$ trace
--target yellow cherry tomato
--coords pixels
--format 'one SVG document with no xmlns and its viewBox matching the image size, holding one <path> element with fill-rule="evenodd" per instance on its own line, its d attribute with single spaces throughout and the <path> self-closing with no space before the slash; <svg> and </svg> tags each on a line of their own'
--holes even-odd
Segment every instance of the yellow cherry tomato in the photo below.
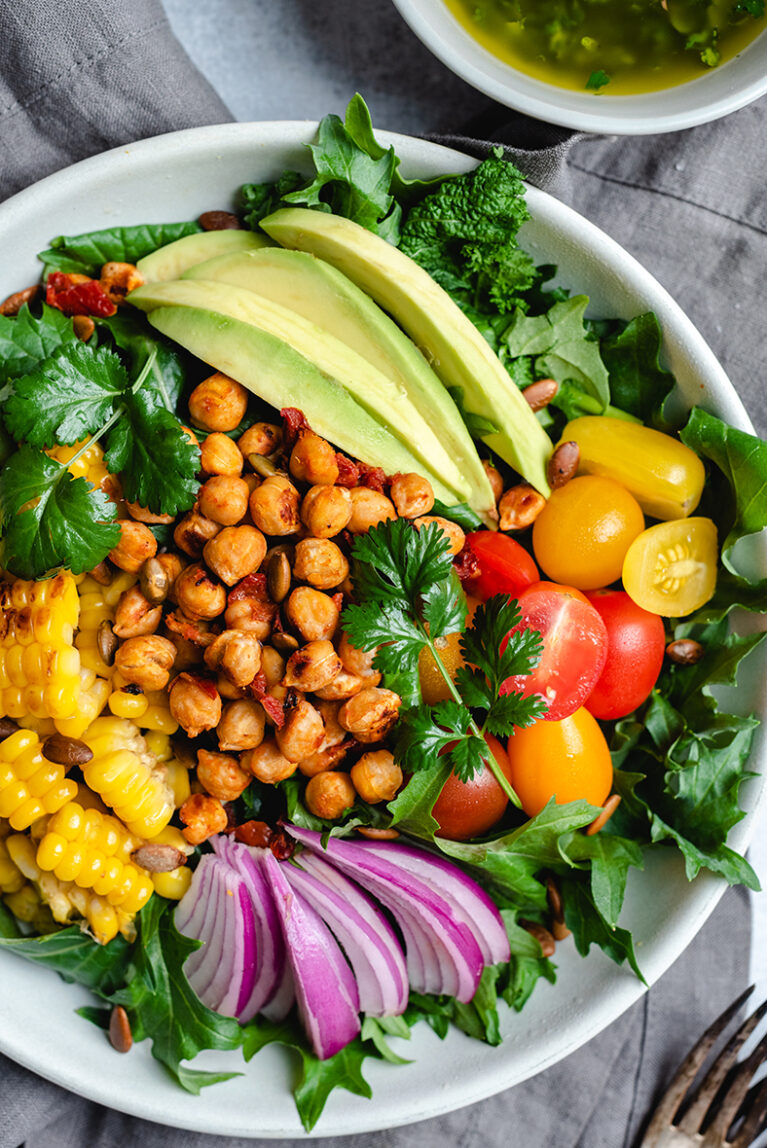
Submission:
<svg viewBox="0 0 767 1148">
<path fill-rule="evenodd" d="M 419 676 L 423 699 L 429 706 L 453 697 L 442 673 L 429 649 L 425 647 L 421 652 L 419 659 Z M 461 630 L 434 641 L 441 659 L 451 678 L 455 679 L 456 671 L 465 663 L 460 648 Z M 466 600 L 468 608 L 466 626 L 470 626 L 476 609 L 480 600 L 469 595 Z"/>
<path fill-rule="evenodd" d="M 553 491 L 533 527 L 533 547 L 537 562 L 551 580 L 585 590 L 593 590 L 610 584 L 620 577 L 625 555 L 631 543 L 644 530 L 644 516 L 635 498 L 624 488 L 610 479 L 598 476 L 582 476 Z"/>
<path fill-rule="evenodd" d="M 668 617 L 684 616 L 700 608 L 713 596 L 716 585 L 718 557 L 717 529 L 712 520 L 701 516 L 660 523 L 647 529 L 635 539 L 627 551 L 623 568 L 623 587 L 636 604 L 646 610 Z"/>
<path fill-rule="evenodd" d="M 511 780 L 525 813 L 532 817 L 542 810 L 552 797 L 561 805 L 581 798 L 596 806 L 602 806 L 611 790 L 613 779 L 612 761 L 607 743 L 596 719 L 586 709 L 582 708 L 560 721 L 539 721 L 526 729 L 517 729 L 506 745 L 511 771 Z"/>
<path fill-rule="evenodd" d="M 691 514 L 699 503 L 705 479 L 705 470 L 701 460 L 691 449 L 672 436 L 627 420 L 601 416 L 586 416 L 572 421 L 565 428 L 562 439 L 576 441 L 580 449 L 579 474 L 603 475 L 617 481 L 633 494 L 646 514 L 665 521 L 685 517 Z"/>
</svg>

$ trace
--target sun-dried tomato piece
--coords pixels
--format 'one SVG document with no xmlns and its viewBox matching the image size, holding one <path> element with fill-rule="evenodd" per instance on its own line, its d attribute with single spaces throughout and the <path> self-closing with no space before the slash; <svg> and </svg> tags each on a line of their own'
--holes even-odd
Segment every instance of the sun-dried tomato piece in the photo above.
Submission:
<svg viewBox="0 0 767 1148">
<path fill-rule="evenodd" d="M 272 720 L 277 728 L 281 729 L 285 722 L 285 716 L 282 703 L 276 698 L 268 694 L 259 698 L 262 706 L 267 714 Z"/>
<path fill-rule="evenodd" d="M 254 598 L 263 601 L 268 601 L 267 580 L 266 575 L 262 573 L 251 573 L 235 585 L 228 593 L 227 602 L 230 603 L 250 598 Z"/>
<path fill-rule="evenodd" d="M 291 449 L 295 443 L 300 431 L 310 429 L 308 422 L 303 412 L 297 408 L 288 407 L 281 409 L 280 414 L 283 421 L 283 441 L 284 445 L 287 449 Z"/>
<path fill-rule="evenodd" d="M 371 467 L 359 461 L 356 465 L 360 473 L 359 484 L 369 488 L 380 493 L 384 493 L 387 486 L 390 485 L 391 479 L 387 477 L 384 471 L 381 467 Z"/>
<path fill-rule="evenodd" d="M 250 820 L 235 827 L 234 836 L 236 841 L 252 847 L 268 847 L 275 833 L 265 821 Z"/>
<path fill-rule="evenodd" d="M 268 687 L 265 675 L 263 671 L 259 670 L 249 684 L 248 687 L 257 699 L 261 699 L 265 694 Z"/>
<path fill-rule="evenodd" d="M 358 466 L 351 460 L 341 453 L 336 452 L 336 462 L 338 467 L 339 475 L 335 485 L 352 488 L 358 485 L 360 473 Z"/>
<path fill-rule="evenodd" d="M 269 842 L 269 847 L 275 857 L 279 861 L 284 861 L 290 858 L 293 854 L 295 847 L 295 842 L 282 830 L 273 834 Z"/>
<path fill-rule="evenodd" d="M 480 575 L 480 564 L 478 559 L 472 548 L 466 543 L 458 554 L 453 560 L 453 567 L 462 584 Z"/>
<path fill-rule="evenodd" d="M 104 291 L 99 281 L 85 277 L 57 272 L 51 272 L 48 277 L 46 288 L 46 303 L 68 316 L 83 315 L 93 315 L 106 318 L 115 314 L 117 308 Z"/>
</svg>

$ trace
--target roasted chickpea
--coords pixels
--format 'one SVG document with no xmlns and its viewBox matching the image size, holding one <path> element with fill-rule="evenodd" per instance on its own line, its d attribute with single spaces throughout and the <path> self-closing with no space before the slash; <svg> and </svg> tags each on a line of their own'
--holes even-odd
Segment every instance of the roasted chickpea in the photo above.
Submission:
<svg viewBox="0 0 767 1148">
<path fill-rule="evenodd" d="M 299 492 L 286 476 L 277 474 L 264 480 L 250 495 L 249 503 L 250 511 L 254 524 L 265 534 L 273 536 L 283 536 L 295 533 L 301 527 L 298 511 L 300 499 Z"/>
<path fill-rule="evenodd" d="M 348 524 L 348 529 L 355 534 L 365 533 L 372 527 L 384 521 L 395 519 L 397 516 L 395 508 L 391 500 L 381 493 L 364 486 L 359 486 L 350 491 L 352 511 Z"/>
<path fill-rule="evenodd" d="M 283 437 L 282 430 L 279 426 L 263 422 L 257 422 L 245 431 L 237 441 L 237 446 L 244 458 L 252 454 L 266 456 L 274 454 L 281 446 Z"/>
<path fill-rule="evenodd" d="M 342 669 L 328 684 L 314 690 L 319 698 L 325 700 L 346 700 L 359 693 L 365 684 L 363 678 Z"/>
<path fill-rule="evenodd" d="M 314 538 L 332 538 L 348 526 L 352 511 L 351 495 L 347 488 L 333 485 L 316 485 L 311 487 L 304 497 L 301 507 L 301 519 Z"/>
<path fill-rule="evenodd" d="M 176 658 L 176 647 L 167 639 L 153 634 L 142 637 L 131 637 L 117 649 L 115 656 L 115 666 L 126 682 L 140 686 L 144 691 L 153 690 L 163 690 L 168 684 L 170 673 Z"/>
<path fill-rule="evenodd" d="M 221 673 L 237 688 L 242 688 L 250 684 L 260 669 L 261 661 L 261 644 L 253 635 L 237 630 L 227 630 L 214 638 L 211 644 L 205 649 L 204 656 L 205 664 L 212 670 Z"/>
<path fill-rule="evenodd" d="M 487 460 L 483 460 L 482 464 L 489 481 L 495 502 L 497 503 L 503 494 L 503 478 L 498 469 Z"/>
<path fill-rule="evenodd" d="M 223 709 L 222 716 L 217 728 L 217 733 L 220 749 L 238 752 L 255 748 L 263 742 L 265 727 L 265 713 L 259 702 L 249 698 L 242 698 L 228 703 Z"/>
<path fill-rule="evenodd" d="M 241 474 L 243 466 L 243 457 L 236 443 L 224 433 L 215 432 L 206 436 L 201 445 L 201 469 L 205 474 L 233 477 L 237 477 Z"/>
<path fill-rule="evenodd" d="M 232 431 L 240 424 L 247 410 L 248 391 L 239 383 L 219 371 L 207 378 L 194 389 L 189 398 L 189 410 L 193 424 L 207 431 Z"/>
<path fill-rule="evenodd" d="M 143 507 L 138 502 L 126 502 L 125 505 L 131 517 L 136 520 L 145 524 L 164 525 L 171 524 L 174 520 L 174 516 L 169 514 L 164 514 L 154 513 Z"/>
<path fill-rule="evenodd" d="M 202 563 L 195 563 L 182 570 L 174 585 L 174 593 L 179 607 L 188 615 L 193 618 L 211 619 L 219 616 L 226 609 L 226 591 L 222 585 L 212 577 Z"/>
<path fill-rule="evenodd" d="M 331 642 L 324 640 L 310 642 L 292 654 L 288 660 L 282 686 L 298 688 L 306 692 L 317 691 L 329 685 L 341 671 L 341 663 Z"/>
<path fill-rule="evenodd" d="M 178 548 L 191 557 L 196 558 L 200 556 L 206 543 L 217 535 L 221 529 L 220 525 L 206 518 L 195 509 L 186 514 L 176 526 L 173 536 L 175 544 Z"/>
<path fill-rule="evenodd" d="M 267 688 L 270 688 L 279 684 L 284 676 L 286 668 L 286 660 L 274 647 L 266 645 L 262 647 L 261 656 L 261 669 L 266 680 Z"/>
<path fill-rule="evenodd" d="M 228 586 L 232 586 L 243 578 L 259 569 L 267 550 L 266 540 L 260 530 L 253 526 L 242 525 L 226 527 L 205 545 L 202 553 L 205 561 L 212 571 Z"/>
<path fill-rule="evenodd" d="M 299 587 L 292 592 L 288 598 L 286 612 L 291 625 L 299 632 L 306 641 L 315 641 L 331 638 L 337 627 L 340 615 L 339 608 L 330 596 L 308 587 Z"/>
<path fill-rule="evenodd" d="M 325 732 L 322 747 L 324 749 L 335 746 L 346 740 L 347 734 L 338 721 L 339 702 L 322 700 L 315 704 L 322 718 Z"/>
<path fill-rule="evenodd" d="M 329 539 L 310 538 L 299 541 L 296 547 L 293 573 L 297 579 L 307 582 L 316 589 L 325 590 L 337 587 L 349 575 L 349 563 L 338 546 Z"/>
<path fill-rule="evenodd" d="M 403 775 L 400 766 L 395 763 L 393 756 L 387 749 L 364 753 L 351 769 L 351 779 L 357 792 L 363 799 L 371 804 L 392 800 L 402 785 Z"/>
<path fill-rule="evenodd" d="M 329 820 L 339 819 L 344 812 L 353 806 L 356 796 L 355 788 L 348 774 L 333 770 L 321 772 L 310 778 L 305 790 L 304 801 L 307 808 L 314 816 Z"/>
<path fill-rule="evenodd" d="M 168 587 L 167 596 L 170 601 L 175 602 L 175 598 L 173 588 L 176 580 L 184 567 L 184 564 L 178 555 L 174 553 L 163 553 L 156 556 L 153 561 L 157 563 L 163 571 L 166 578 Z"/>
<path fill-rule="evenodd" d="M 120 638 L 131 638 L 155 633 L 162 619 L 162 609 L 160 605 L 153 606 L 147 599 L 138 586 L 132 586 L 122 594 L 117 604 L 112 628 L 115 635 Z"/>
<path fill-rule="evenodd" d="M 364 679 L 365 686 L 372 686 L 377 685 L 381 678 L 381 672 L 374 668 L 373 662 L 378 649 L 363 651 L 356 648 L 351 642 L 347 634 L 343 631 L 338 646 L 338 653 L 345 670 Z"/>
<path fill-rule="evenodd" d="M 241 478 L 222 475 L 214 475 L 207 480 L 199 490 L 199 506 L 202 513 L 211 520 L 225 526 L 232 526 L 241 520 L 248 511 L 249 488 Z"/>
<path fill-rule="evenodd" d="M 100 285 L 103 291 L 114 304 L 118 305 L 124 303 L 127 294 L 141 286 L 145 280 L 134 263 L 111 261 L 102 265 L 100 276 Z"/>
<path fill-rule="evenodd" d="M 222 710 L 221 698 L 215 686 L 209 679 L 187 673 L 181 673 L 174 679 L 169 692 L 169 708 L 173 717 L 190 737 L 195 737 L 206 730 L 215 728 L 220 721 Z"/>
<path fill-rule="evenodd" d="M 361 743 L 370 743 L 383 739 L 396 722 L 401 699 L 396 693 L 381 687 L 366 687 L 344 704 L 339 711 L 338 717 L 339 723 Z"/>
<path fill-rule="evenodd" d="M 207 793 L 223 802 L 237 800 L 253 779 L 250 774 L 241 768 L 237 757 L 222 753 L 212 752 L 200 748 L 197 755 L 197 779 Z"/>
<path fill-rule="evenodd" d="M 241 699 L 246 695 L 242 687 L 235 686 L 230 679 L 221 672 L 216 677 L 216 687 L 223 701 L 229 701 Z"/>
<path fill-rule="evenodd" d="M 254 595 L 253 597 L 241 598 L 229 602 L 224 615 L 224 619 L 228 629 L 244 631 L 263 641 L 269 637 L 272 628 L 274 617 L 278 609 L 277 604 Z"/>
<path fill-rule="evenodd" d="M 243 754 L 240 763 L 243 769 L 249 770 L 258 780 L 268 784 L 275 784 L 293 775 L 296 769 L 296 763 L 290 761 L 282 755 L 274 739 L 268 739 L 255 748 Z"/>
<path fill-rule="evenodd" d="M 276 731 L 276 742 L 283 755 L 288 759 L 297 763 L 318 750 L 324 739 L 324 725 L 321 715 L 310 702 L 303 699 L 287 713 L 284 725 Z"/>
<path fill-rule="evenodd" d="M 302 430 L 291 452 L 289 465 L 291 474 L 297 479 L 315 485 L 333 485 L 339 477 L 339 472 L 334 449 L 327 441 L 310 430 Z"/>
<path fill-rule="evenodd" d="M 158 544 L 154 535 L 146 525 L 129 519 L 123 519 L 118 522 L 121 532 L 121 538 L 119 543 L 109 554 L 110 560 L 121 569 L 130 573 L 137 573 L 145 561 L 156 554 Z"/>
<path fill-rule="evenodd" d="M 170 641 L 176 652 L 174 665 L 177 670 L 181 671 L 189 669 L 198 665 L 200 651 L 195 643 L 165 628 L 163 636 Z"/>
<path fill-rule="evenodd" d="M 455 556 L 462 550 L 465 542 L 465 534 L 461 527 L 454 523 L 444 518 L 437 516 L 424 516 L 414 520 L 414 526 L 420 531 L 421 528 L 429 524 L 435 523 L 439 525 L 450 544 L 450 553 Z"/>
<path fill-rule="evenodd" d="M 391 498 L 399 516 L 409 518 L 416 518 L 430 512 L 434 504 L 434 492 L 430 482 L 425 478 L 415 473 L 395 474 L 391 484 Z"/>
<path fill-rule="evenodd" d="M 228 827 L 228 816 L 220 800 L 206 794 L 197 793 L 191 795 L 182 805 L 179 810 L 179 817 L 186 827 L 182 831 L 185 840 L 193 845 L 199 845 L 210 837 L 222 832 Z"/>
</svg>

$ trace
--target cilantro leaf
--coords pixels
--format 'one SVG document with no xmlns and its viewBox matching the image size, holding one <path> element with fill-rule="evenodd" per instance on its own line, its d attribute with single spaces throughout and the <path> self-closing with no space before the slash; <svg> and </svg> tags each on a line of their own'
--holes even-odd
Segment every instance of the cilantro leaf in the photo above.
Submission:
<svg viewBox="0 0 767 1148">
<path fill-rule="evenodd" d="M 200 225 L 195 222 L 155 224 L 108 228 L 75 236 L 59 236 L 52 240 L 50 248 L 40 253 L 38 257 L 46 266 L 46 272 L 52 270 L 98 277 L 103 264 L 111 261 L 135 263 L 158 248 L 185 236 L 201 231 Z"/>
<path fill-rule="evenodd" d="M 74 479 L 63 465 L 25 443 L 8 461 L 0 474 L 0 512 L 4 530 L 2 564 L 14 574 L 27 579 L 43 577 L 62 566 L 76 574 L 92 569 L 119 542 L 120 530 L 115 520 L 116 508 L 103 491 L 94 489 L 84 478 Z"/>
<path fill-rule="evenodd" d="M 71 319 L 65 316 L 58 310 L 43 304 L 42 313 L 39 317 L 33 316 L 26 303 L 15 318 L 0 316 L 0 382 L 26 374 L 63 346 L 78 342 Z"/>
<path fill-rule="evenodd" d="M 23 377 L 14 380 L 4 410 L 6 425 L 15 438 L 39 447 L 54 447 L 57 443 L 70 445 L 99 430 L 113 412 L 115 401 L 121 397 L 129 382 L 127 372 L 115 354 L 103 347 L 91 348 L 79 341 L 62 346 L 54 355 L 44 360 Z"/>
<path fill-rule="evenodd" d="M 145 319 L 122 309 L 110 318 L 100 321 L 100 328 L 109 332 L 116 345 L 127 356 L 129 372 L 133 378 L 139 376 L 153 354 L 154 359 L 148 376 L 143 383 L 143 388 L 155 394 L 158 405 L 162 405 L 172 412 L 176 412 L 187 377 L 187 364 L 179 347 L 175 346 L 147 325 Z"/>
</svg>

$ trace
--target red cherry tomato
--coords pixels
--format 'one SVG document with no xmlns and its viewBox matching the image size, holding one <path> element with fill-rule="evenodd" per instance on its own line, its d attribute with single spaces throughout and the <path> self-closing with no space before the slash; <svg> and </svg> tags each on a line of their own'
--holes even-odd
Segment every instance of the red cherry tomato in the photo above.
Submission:
<svg viewBox="0 0 767 1148">
<path fill-rule="evenodd" d="M 600 615 L 607 629 L 607 657 L 603 671 L 586 703 L 586 708 L 598 719 L 618 719 L 634 711 L 649 695 L 659 675 L 663 663 L 665 644 L 664 626 L 661 617 L 642 609 L 622 590 L 601 589 L 587 594 L 588 599 Z"/>
<path fill-rule="evenodd" d="M 522 619 L 517 629 L 525 628 L 540 631 L 543 641 L 543 652 L 537 667 L 528 676 L 520 675 L 506 679 L 501 689 L 504 694 L 516 689 L 525 695 L 540 694 L 550 707 L 542 720 L 561 721 L 583 705 L 602 673 L 607 655 L 607 630 L 599 614 L 581 592 L 571 587 L 548 582 L 538 582 L 520 594 L 519 603 Z"/>
<path fill-rule="evenodd" d="M 484 601 L 494 595 L 503 593 L 516 597 L 528 586 L 538 581 L 540 576 L 534 560 L 522 546 L 506 535 L 487 530 L 468 534 L 465 540 L 479 563 L 480 574 L 466 583 L 467 590 Z"/>
<path fill-rule="evenodd" d="M 508 799 L 489 768 L 485 766 L 471 781 L 463 782 L 453 773 L 448 777 L 433 808 L 433 816 L 440 824 L 439 836 L 454 840 L 465 840 L 485 833 L 500 820 L 506 810 Z M 511 768 L 504 748 L 496 738 L 488 734 L 485 739 L 504 775 L 510 780 Z"/>
</svg>

